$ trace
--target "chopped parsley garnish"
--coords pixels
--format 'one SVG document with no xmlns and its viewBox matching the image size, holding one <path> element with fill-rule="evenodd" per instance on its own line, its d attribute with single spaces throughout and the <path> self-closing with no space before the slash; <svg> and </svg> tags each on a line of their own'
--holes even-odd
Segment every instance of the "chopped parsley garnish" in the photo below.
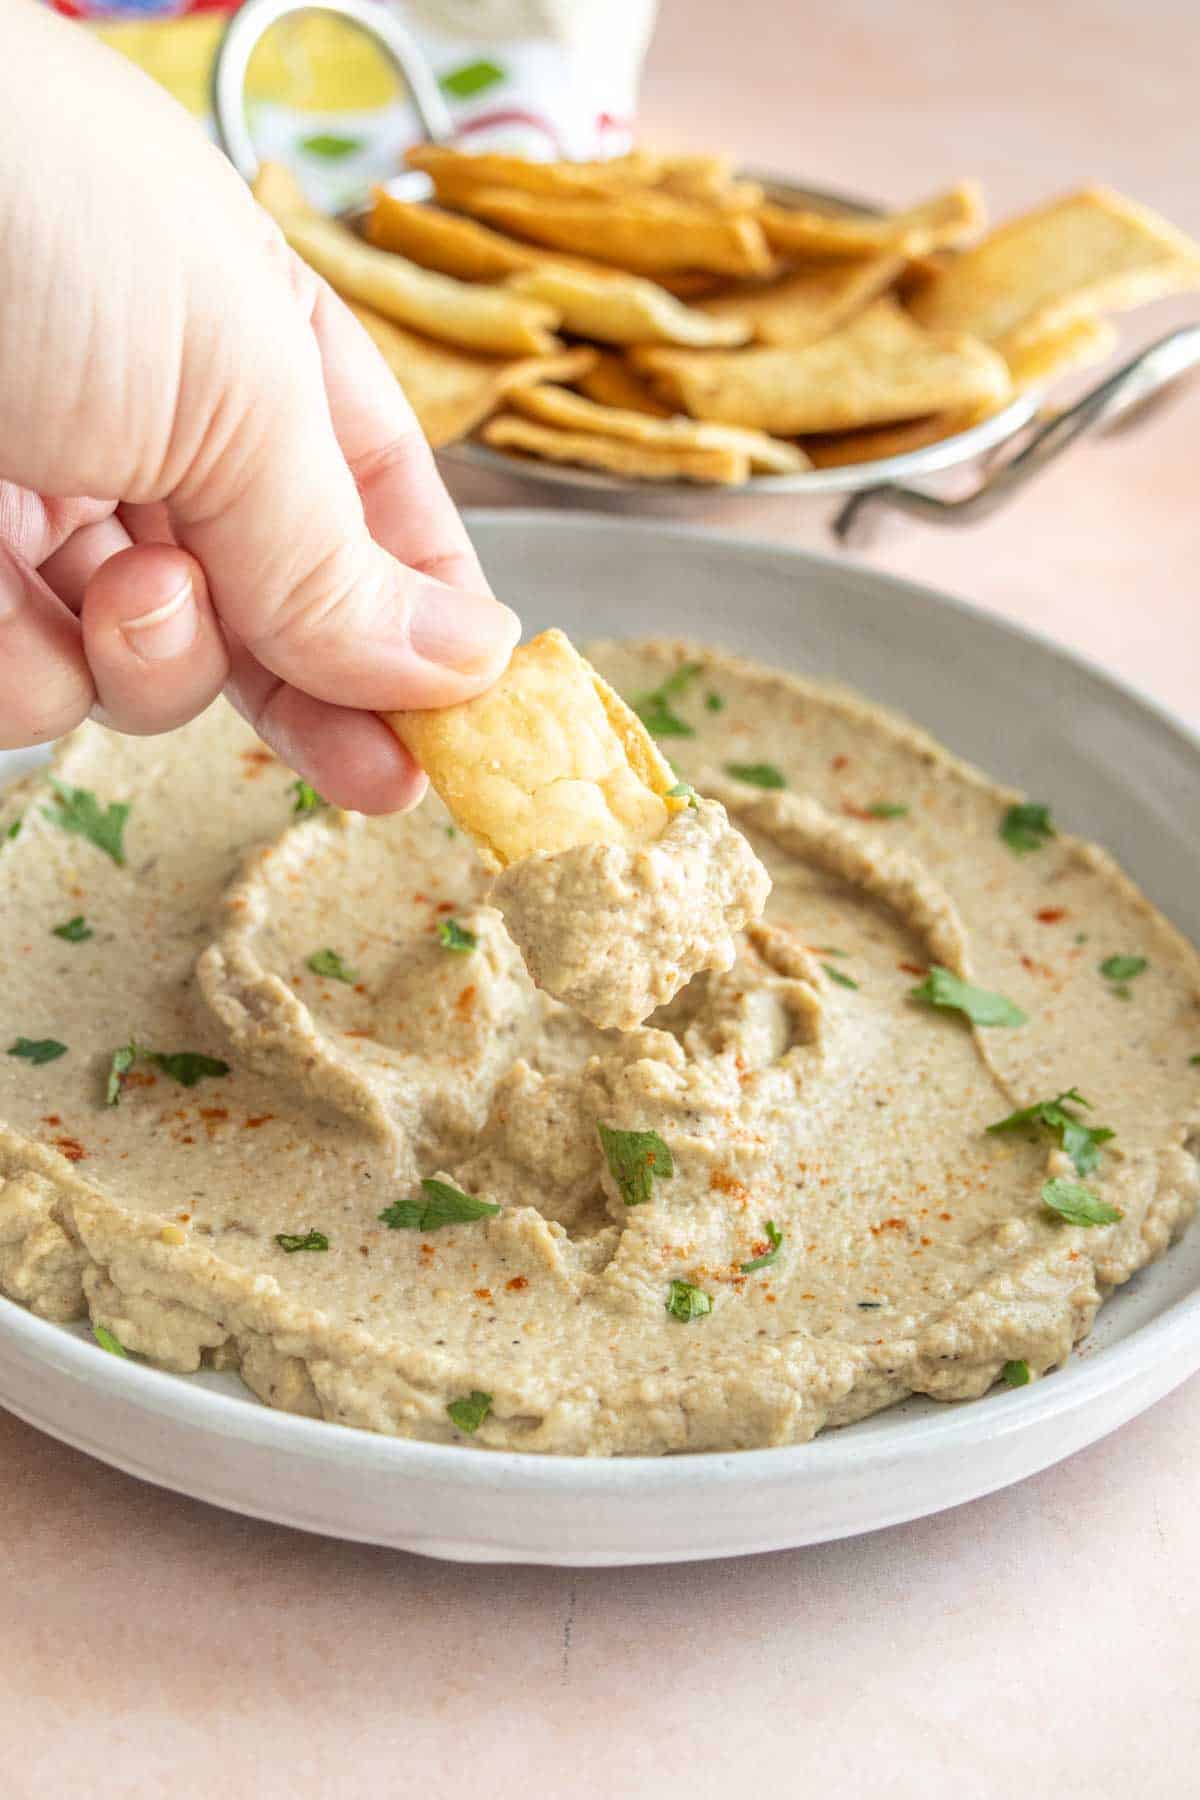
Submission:
<svg viewBox="0 0 1200 1800">
<path fill-rule="evenodd" d="M 1061 1093 L 1052 1100 L 1036 1102 L 987 1127 L 988 1134 L 998 1134 L 1028 1126 L 1044 1128 L 1054 1134 L 1079 1175 L 1086 1175 L 1096 1167 L 1100 1158 L 1100 1147 L 1116 1135 L 1110 1128 L 1090 1126 L 1079 1118 L 1075 1108 L 1091 1109 L 1090 1103 L 1073 1087 Z"/>
<path fill-rule="evenodd" d="M 324 808 L 329 804 L 312 786 L 301 778 L 298 778 L 289 785 L 288 791 L 294 795 L 293 814 L 298 815 L 309 815 Z"/>
<path fill-rule="evenodd" d="M 748 1274 L 776 1262 L 783 1240 L 783 1233 L 777 1229 L 773 1221 L 767 1220 L 764 1227 L 767 1239 L 771 1247 L 767 1252 L 750 1261 L 740 1264 L 741 1274 Z"/>
<path fill-rule="evenodd" d="M 445 1181 L 431 1177 L 420 1180 L 424 1198 L 390 1203 L 378 1216 L 391 1229 L 435 1230 L 448 1225 L 469 1222 L 501 1212 L 501 1206 L 472 1197 Z"/>
<path fill-rule="evenodd" d="M 108 1353 L 121 1357 L 125 1357 L 129 1354 L 113 1332 L 103 1325 L 94 1323 L 92 1327 L 93 1336 L 98 1345 Z"/>
<path fill-rule="evenodd" d="M 843 987 L 857 991 L 859 987 L 859 983 L 849 976 L 828 963 L 823 963 L 822 967 L 831 980 Z"/>
<path fill-rule="evenodd" d="M 474 1389 L 469 1395 L 446 1404 L 446 1411 L 458 1429 L 469 1435 L 473 1435 L 483 1423 L 491 1409 L 493 1396 L 489 1393 Z"/>
<path fill-rule="evenodd" d="M 324 1233 L 311 1228 L 306 1234 L 275 1234 L 275 1241 L 285 1253 L 308 1252 L 323 1252 L 329 1250 L 329 1239 Z"/>
<path fill-rule="evenodd" d="M 681 1280 L 671 1280 L 665 1309 L 674 1318 L 682 1322 L 687 1322 L 712 1312 L 712 1299 L 706 1292 Z"/>
<path fill-rule="evenodd" d="M 447 918 L 439 921 L 437 925 L 437 935 L 443 947 L 450 951 L 464 954 L 476 950 L 478 941 L 477 934 L 462 926 L 454 918 Z"/>
<path fill-rule="evenodd" d="M 657 737 L 691 737 L 695 735 L 694 727 L 677 715 L 670 703 L 681 695 L 701 670 L 701 663 L 685 663 L 657 687 L 634 698 L 632 707 L 651 734 Z"/>
<path fill-rule="evenodd" d="M 1002 1379 L 1009 1387 L 1016 1388 L 1026 1385 L 1030 1382 L 1031 1376 L 1028 1363 L 1023 1360 L 1011 1360 L 1005 1363 L 1001 1372 Z"/>
<path fill-rule="evenodd" d="M 974 1025 L 1014 1027 L 1027 1023 L 1027 1015 L 1005 997 L 972 985 L 941 966 L 933 965 L 924 982 L 910 990 L 910 998 L 937 1007 L 960 1010 Z"/>
<path fill-rule="evenodd" d="M 778 790 L 786 788 L 787 784 L 784 776 L 778 768 L 772 764 L 766 762 L 746 764 L 728 763 L 724 766 L 727 774 L 744 783 L 767 790 Z"/>
<path fill-rule="evenodd" d="M 704 702 L 706 710 L 715 713 L 721 712 L 726 704 L 725 698 L 719 693 L 715 691 L 709 691 L 706 695 Z"/>
<path fill-rule="evenodd" d="M 1200 1053 L 1194 1053 L 1189 1058 L 1189 1066 L 1200 1066 Z"/>
<path fill-rule="evenodd" d="M 1124 1213 L 1106 1202 L 1084 1185 L 1056 1177 L 1046 1182 L 1041 1191 L 1043 1202 L 1050 1211 L 1070 1224 L 1086 1227 L 1111 1224 L 1120 1220 Z"/>
<path fill-rule="evenodd" d="M 222 1060 L 195 1052 L 160 1053 L 132 1041 L 113 1052 L 106 1084 L 106 1104 L 113 1107 L 119 1103 L 124 1077 L 136 1060 L 152 1063 L 177 1082 L 188 1088 L 195 1087 L 203 1078 L 224 1076 L 230 1074 L 230 1065 Z"/>
<path fill-rule="evenodd" d="M 85 941 L 93 937 L 94 933 L 87 925 L 83 915 L 76 915 L 64 923 L 52 928 L 52 934 L 66 942 L 77 943 Z"/>
<path fill-rule="evenodd" d="M 1099 972 L 1109 981 L 1122 984 L 1130 981 L 1145 971 L 1148 966 L 1148 961 L 1144 956 L 1116 954 L 1104 959 L 1099 965 Z"/>
<path fill-rule="evenodd" d="M 850 953 L 843 949 L 833 946 L 816 946 L 816 953 L 822 956 L 841 958 L 847 958 Z"/>
<path fill-rule="evenodd" d="M 306 959 L 306 965 L 315 975 L 353 985 L 358 977 L 358 971 L 347 965 L 337 952 L 330 948 L 324 948 L 315 952 Z"/>
<path fill-rule="evenodd" d="M 458 834 L 456 826 L 452 823 L 447 823 L 444 828 L 447 838 L 452 840 L 456 838 Z"/>
<path fill-rule="evenodd" d="M 123 832 L 131 809 L 129 802 L 114 802 L 102 809 L 94 793 L 86 788 L 69 786 L 51 777 L 50 784 L 54 791 L 55 805 L 42 808 L 45 816 L 65 831 L 87 838 L 120 866 L 124 866 Z"/>
<path fill-rule="evenodd" d="M 688 782 L 681 780 L 666 791 L 666 798 L 687 800 L 688 807 L 698 808 L 698 801 L 695 790 Z"/>
<path fill-rule="evenodd" d="M 300 139 L 298 146 L 304 153 L 317 156 L 327 160 L 340 160 L 360 150 L 363 146 L 363 139 L 332 133 L 318 133 Z"/>
<path fill-rule="evenodd" d="M 893 819 L 907 816 L 910 810 L 907 805 L 889 802 L 876 802 L 865 809 L 870 817 L 880 819 Z"/>
<path fill-rule="evenodd" d="M 17 815 L 11 822 L 4 834 L 6 840 L 15 840 L 19 834 L 23 823 L 24 813 Z"/>
<path fill-rule="evenodd" d="M 649 1202 L 653 1196 L 653 1180 L 674 1177 L 673 1153 L 660 1135 L 652 1130 L 619 1130 L 598 1122 L 597 1129 L 610 1173 L 625 1204 L 631 1206 Z"/>
<path fill-rule="evenodd" d="M 1039 850 L 1057 834 L 1046 805 L 1026 802 L 1009 806 L 999 828 L 999 835 L 1015 854 L 1024 855 Z"/>
<path fill-rule="evenodd" d="M 67 1053 L 68 1046 L 54 1039 L 33 1040 L 23 1037 L 18 1037 L 8 1050 L 6 1054 L 24 1059 L 35 1065 L 42 1065 L 55 1060 Z"/>
</svg>

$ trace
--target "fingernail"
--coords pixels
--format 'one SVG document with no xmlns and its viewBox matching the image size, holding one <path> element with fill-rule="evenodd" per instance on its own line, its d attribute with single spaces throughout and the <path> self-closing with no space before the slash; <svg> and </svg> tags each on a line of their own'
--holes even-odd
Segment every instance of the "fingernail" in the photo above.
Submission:
<svg viewBox="0 0 1200 1800">
<path fill-rule="evenodd" d="M 503 663 L 520 638 L 520 621 L 508 607 L 486 595 L 430 589 L 419 598 L 410 625 L 411 646 L 424 660 L 470 674 L 479 673 Z"/>
<path fill-rule="evenodd" d="M 199 621 L 190 577 L 170 599 L 140 617 L 124 621 L 119 629 L 130 649 L 142 660 L 155 663 L 170 660 L 184 653 L 195 639 Z"/>
</svg>

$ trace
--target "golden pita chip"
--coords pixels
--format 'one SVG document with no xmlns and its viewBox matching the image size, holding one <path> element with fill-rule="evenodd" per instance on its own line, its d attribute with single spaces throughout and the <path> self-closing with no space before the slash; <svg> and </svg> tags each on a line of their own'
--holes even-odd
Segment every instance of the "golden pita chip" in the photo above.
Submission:
<svg viewBox="0 0 1200 1800">
<path fill-rule="evenodd" d="M 667 797 L 677 779 L 639 718 L 584 660 L 561 631 L 548 630 L 516 649 L 507 669 L 494 686 L 473 700 L 443 709 L 385 714 L 386 721 L 425 769 L 456 823 L 473 839 L 488 866 L 496 870 L 535 853 L 553 854 L 590 842 L 608 842 L 632 846 L 654 841 L 685 800 Z"/>
<path fill-rule="evenodd" d="M 539 253 L 519 244 L 477 222 L 430 206 L 401 200 L 381 188 L 376 188 L 366 227 L 367 237 L 377 248 L 402 255 L 424 267 L 469 282 L 501 282 L 509 276 L 534 265 Z"/>
<path fill-rule="evenodd" d="M 762 203 L 763 191 L 759 183 L 735 179 L 731 158 L 727 155 L 680 154 L 661 156 L 653 185 L 663 191 L 680 197 L 738 209 L 756 207 Z"/>
<path fill-rule="evenodd" d="M 979 421 L 977 414 L 948 412 L 892 425 L 872 427 L 855 431 L 808 436 L 804 440 L 804 447 L 814 467 L 823 468 L 862 464 L 893 457 L 939 442 Z"/>
<path fill-rule="evenodd" d="M 767 344 L 804 345 L 829 334 L 890 288 L 905 267 L 904 259 L 890 254 L 821 263 L 795 271 L 769 283 L 748 285 L 698 303 L 698 309 L 716 318 L 744 320 L 751 328 L 756 341 Z"/>
<path fill-rule="evenodd" d="M 757 213 L 771 247 L 785 255 L 808 258 L 861 256 L 888 253 L 914 256 L 963 241 L 982 228 L 985 218 L 981 193 L 976 184 L 967 181 L 904 212 L 879 216 L 838 213 L 831 214 L 766 204 Z"/>
<path fill-rule="evenodd" d="M 486 418 L 512 388 L 528 383 L 574 380 L 586 374 L 597 353 L 584 346 L 545 356 L 504 361 L 485 357 L 421 337 L 351 301 L 351 309 L 366 328 L 401 385 L 430 444 L 437 449 L 466 435 Z"/>
<path fill-rule="evenodd" d="M 695 269 L 735 275 L 768 273 L 774 260 L 756 218 L 750 213 L 724 211 L 650 190 L 600 198 L 528 194 L 515 189 L 481 188 L 472 190 L 461 202 L 469 211 L 524 238 L 642 274 Z"/>
<path fill-rule="evenodd" d="M 595 162 L 539 162 L 511 154 L 480 152 L 474 153 L 439 145 L 421 144 L 406 151 L 406 165 L 429 174 L 440 199 L 453 206 L 480 188 L 516 189 L 533 195 L 605 197 L 650 185 L 659 173 L 659 160 L 646 152 L 635 151 L 626 156 Z"/>
<path fill-rule="evenodd" d="M 425 269 L 398 256 L 367 245 L 345 226 L 323 218 L 291 215 L 280 221 L 287 240 L 300 256 L 344 296 L 439 340 L 495 354 L 545 353 L 560 347 L 552 329 L 558 320 L 555 309 L 502 288 L 463 283 Z"/>
<path fill-rule="evenodd" d="M 1110 321 L 1082 316 L 1074 321 L 1041 337 L 1028 340 L 1010 351 L 1006 357 L 1015 387 L 1018 391 L 1052 382 L 1072 368 L 1088 366 L 1102 360 L 1111 354 L 1117 345 L 1119 334 Z"/>
<path fill-rule="evenodd" d="M 659 418 L 673 417 L 671 409 L 659 403 L 622 357 L 610 352 L 600 351 L 592 364 L 573 384 L 588 398 L 600 405 Z"/>
<path fill-rule="evenodd" d="M 725 448 L 703 448 L 681 445 L 653 446 L 621 441 L 588 432 L 572 432 L 537 423 L 527 418 L 504 413 L 483 427 L 482 441 L 496 448 L 514 449 L 548 461 L 574 464 L 637 480 L 662 481 L 682 480 L 701 484 L 740 485 L 750 478 L 749 458 L 743 452 Z"/>
<path fill-rule="evenodd" d="M 752 427 L 781 436 L 849 430 L 942 412 L 1001 405 L 1011 394 L 1011 380 L 1003 357 L 967 335 L 927 333 L 886 296 L 838 331 L 808 346 L 701 352 L 654 347 L 630 352 L 634 368 L 648 377 L 656 393 L 695 417 Z"/>
<path fill-rule="evenodd" d="M 688 307 L 645 278 L 619 273 L 593 274 L 564 267 L 540 267 L 511 277 L 508 284 L 514 292 L 545 302 L 559 314 L 562 330 L 578 336 L 614 344 L 666 343 L 699 347 L 733 346 L 746 342 L 750 334 L 747 326 L 735 317 L 714 318 Z"/>
<path fill-rule="evenodd" d="M 1185 288 L 1200 286 L 1200 247 L 1157 215 L 1103 187 L 1082 190 L 1008 222 L 956 260 L 925 287 L 912 303 L 920 321 L 933 329 L 967 330 L 1009 353 L 1100 309 L 1128 307 Z"/>
<path fill-rule="evenodd" d="M 558 386 L 539 385 L 509 396 L 509 406 L 522 415 L 567 431 L 582 431 L 641 445 L 730 451 L 748 458 L 751 470 L 769 473 L 794 473 L 807 467 L 807 459 L 796 446 L 756 431 L 680 418 L 656 419 L 637 411 L 625 411 L 600 404 Z"/>
</svg>

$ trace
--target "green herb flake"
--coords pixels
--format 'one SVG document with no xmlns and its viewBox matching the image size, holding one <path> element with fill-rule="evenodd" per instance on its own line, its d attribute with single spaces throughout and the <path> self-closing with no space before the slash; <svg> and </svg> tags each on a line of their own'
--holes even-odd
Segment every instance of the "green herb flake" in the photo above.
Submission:
<svg viewBox="0 0 1200 1800">
<path fill-rule="evenodd" d="M 324 948 L 315 952 L 306 959 L 306 966 L 315 974 L 323 978 L 333 979 L 352 986 L 358 978 L 358 971 L 346 964 L 337 952 L 330 948 Z"/>
<path fill-rule="evenodd" d="M 207 1077 L 221 1077 L 230 1074 L 230 1065 L 222 1060 L 192 1051 L 169 1053 L 156 1052 L 132 1040 L 112 1053 L 106 1086 L 105 1101 L 110 1107 L 119 1104 L 124 1078 L 136 1060 L 150 1062 L 184 1087 L 191 1088 Z"/>
<path fill-rule="evenodd" d="M 83 915 L 76 915 L 64 923 L 52 928 L 52 934 L 67 943 L 79 943 L 92 938 L 95 934 L 87 925 Z"/>
<path fill-rule="evenodd" d="M 815 953 L 824 957 L 847 958 L 850 953 L 845 950 L 838 947 L 828 946 L 823 946 L 815 947 Z"/>
<path fill-rule="evenodd" d="M 119 866 L 125 865 L 123 834 L 131 808 L 128 802 L 114 802 L 102 809 L 94 793 L 86 788 L 69 786 L 51 777 L 50 784 L 54 791 L 55 805 L 42 808 L 45 816 L 65 831 L 84 837 L 105 853 Z"/>
<path fill-rule="evenodd" d="M 475 950 L 478 942 L 477 935 L 470 930 L 460 925 L 458 921 L 452 918 L 447 918 L 439 921 L 437 925 L 437 935 L 443 947 L 450 951 L 465 954 Z"/>
<path fill-rule="evenodd" d="M 712 1298 L 704 1291 L 681 1280 L 671 1280 L 665 1305 L 666 1311 L 679 1322 L 687 1322 L 710 1313 L 712 1309 Z"/>
<path fill-rule="evenodd" d="M 742 1274 L 752 1273 L 775 1262 L 778 1256 L 783 1240 L 783 1233 L 777 1229 L 773 1221 L 767 1220 L 764 1227 L 770 1249 L 752 1260 L 741 1264 L 740 1269 Z"/>
<path fill-rule="evenodd" d="M 823 963 L 822 967 L 831 980 L 843 987 L 853 990 L 858 991 L 860 984 L 848 975 L 828 963 Z"/>
<path fill-rule="evenodd" d="M 1083 945 L 1089 941 L 1089 933 L 1082 931 L 1075 934 L 1073 941 L 1075 945 Z"/>
<path fill-rule="evenodd" d="M 326 807 L 328 803 L 312 786 L 301 778 L 297 778 L 289 786 L 287 791 L 294 796 L 293 814 L 299 816 L 310 815 Z"/>
<path fill-rule="evenodd" d="M 704 703 L 706 710 L 715 714 L 723 711 L 727 703 L 724 697 L 716 691 L 710 691 L 706 694 Z"/>
<path fill-rule="evenodd" d="M 1099 972 L 1109 981 L 1120 984 L 1127 983 L 1145 971 L 1149 965 L 1145 957 L 1135 955 L 1115 954 L 1104 959 L 1099 965 Z"/>
<path fill-rule="evenodd" d="M 1006 997 L 974 986 L 941 966 L 933 965 L 923 983 L 910 990 L 910 998 L 933 1006 L 961 1011 L 973 1024 L 982 1027 L 1015 1027 L 1027 1023 L 1027 1015 Z"/>
<path fill-rule="evenodd" d="M 883 1304 L 879 1302 L 859 1302 L 855 1304 L 859 1310 L 880 1310 Z"/>
<path fill-rule="evenodd" d="M 908 815 L 910 808 L 904 804 L 888 802 L 877 802 L 865 808 L 870 817 L 883 820 L 900 818 Z"/>
<path fill-rule="evenodd" d="M 631 705 L 648 730 L 656 737 L 691 737 L 695 735 L 695 728 L 677 715 L 670 702 L 681 696 L 701 670 L 701 663 L 685 663 L 657 687 L 634 698 Z"/>
<path fill-rule="evenodd" d="M 8 1055 L 23 1059 L 38 1067 L 56 1060 L 67 1053 L 68 1046 L 52 1038 L 33 1040 L 19 1036 L 7 1050 Z"/>
<path fill-rule="evenodd" d="M 1017 1388 L 1028 1384 L 1031 1379 L 1031 1375 L 1028 1363 L 1024 1360 L 1011 1360 L 1005 1363 L 1001 1372 L 1001 1378 L 1011 1388 Z"/>
<path fill-rule="evenodd" d="M 305 1234 L 292 1234 L 284 1233 L 276 1234 L 274 1240 L 284 1252 L 290 1254 L 298 1252 L 327 1252 L 330 1246 L 328 1237 L 318 1230 L 311 1229 Z"/>
<path fill-rule="evenodd" d="M 353 154 L 362 148 L 364 139 L 332 133 L 318 133 L 301 139 L 298 146 L 302 152 L 331 161 L 341 160 Z"/>
<path fill-rule="evenodd" d="M 127 1357 L 128 1353 L 113 1332 L 103 1325 L 93 1323 L 92 1330 L 95 1340 L 102 1349 L 113 1355 L 121 1357 Z"/>
<path fill-rule="evenodd" d="M 410 1229 L 428 1232 L 453 1224 L 472 1222 L 483 1217 L 497 1214 L 502 1210 L 499 1205 L 480 1200 L 465 1193 L 451 1184 L 434 1177 L 421 1179 L 424 1198 L 390 1203 L 378 1216 L 391 1229 Z"/>
<path fill-rule="evenodd" d="M 994 1135 L 1026 1127 L 1043 1128 L 1054 1134 L 1080 1176 L 1090 1173 L 1099 1163 L 1101 1146 L 1116 1135 L 1110 1128 L 1089 1125 L 1079 1118 L 1076 1108 L 1091 1110 L 1090 1104 L 1074 1087 L 1059 1094 L 1052 1100 L 1036 1102 L 987 1127 L 987 1132 Z"/>
<path fill-rule="evenodd" d="M 682 780 L 666 791 L 665 798 L 686 800 L 689 807 L 698 809 L 698 801 L 695 790 L 690 783 Z"/>
<path fill-rule="evenodd" d="M 446 1411 L 457 1428 L 468 1435 L 472 1435 L 479 1429 L 491 1410 L 493 1396 L 489 1393 L 474 1389 L 469 1395 L 447 1403 Z"/>
<path fill-rule="evenodd" d="M 619 1130 L 598 1122 L 597 1129 L 610 1173 L 625 1204 L 631 1206 L 649 1202 L 653 1196 L 653 1180 L 674 1177 L 673 1153 L 660 1135 L 652 1130 Z"/>
<path fill-rule="evenodd" d="M 15 840 L 19 834 L 23 823 L 24 813 L 17 815 L 11 822 L 4 834 L 5 840 Z"/>
<path fill-rule="evenodd" d="M 1020 856 L 1042 849 L 1057 833 L 1046 805 L 1026 802 L 1010 806 L 1005 813 L 998 834 L 1014 853 Z"/>
<path fill-rule="evenodd" d="M 444 828 L 447 838 L 453 840 L 458 836 L 457 829 L 453 823 L 447 823 Z"/>
<path fill-rule="evenodd" d="M 504 71 L 495 63 L 486 59 L 480 59 L 453 70 L 440 78 L 440 85 L 446 93 L 457 99 L 470 98 L 504 80 Z"/>
<path fill-rule="evenodd" d="M 1123 1213 L 1103 1200 L 1084 1185 L 1056 1177 L 1046 1182 L 1041 1189 L 1042 1200 L 1049 1211 L 1069 1224 L 1085 1227 L 1113 1224 L 1123 1218 Z"/>
<path fill-rule="evenodd" d="M 780 790 L 786 788 L 787 784 L 785 777 L 777 767 L 766 762 L 749 764 L 729 763 L 725 765 L 726 773 L 746 784 L 768 790 Z"/>
<path fill-rule="evenodd" d="M 1189 1058 L 1189 1066 L 1200 1066 L 1200 1052 L 1192 1054 Z"/>
</svg>

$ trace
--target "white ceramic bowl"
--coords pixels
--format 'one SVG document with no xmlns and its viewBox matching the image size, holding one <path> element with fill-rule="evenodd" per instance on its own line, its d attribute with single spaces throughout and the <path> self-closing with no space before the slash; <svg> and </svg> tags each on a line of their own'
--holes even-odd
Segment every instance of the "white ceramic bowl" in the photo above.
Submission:
<svg viewBox="0 0 1200 1800">
<path fill-rule="evenodd" d="M 174 1376 L 100 1352 L 83 1329 L 49 1325 L 0 1300 L 0 1401 L 32 1424 L 133 1474 L 214 1503 L 310 1530 L 454 1558 L 594 1565 L 680 1560 L 790 1547 L 852 1534 L 950 1507 L 1033 1473 L 1123 1424 L 1200 1366 L 1200 1232 L 1193 1232 L 1162 1262 L 1138 1276 L 1102 1310 L 1097 1329 L 1064 1369 L 1029 1387 L 953 1406 L 918 1400 L 792 1449 L 649 1459 L 541 1458 L 387 1439 L 265 1409 L 231 1375 Z M 598 634 L 687 633 L 781 664 L 843 680 L 913 715 L 957 752 L 1050 801 L 1063 823 L 1108 845 L 1179 927 L 1200 939 L 1200 740 L 1183 725 L 1103 672 L 1025 632 L 930 591 L 853 566 L 751 541 L 654 524 L 511 512 L 475 515 L 472 529 L 496 588 L 519 606 L 530 630 L 556 622 L 581 639 Z M 30 761 L 0 754 L 0 777 Z"/>
</svg>

